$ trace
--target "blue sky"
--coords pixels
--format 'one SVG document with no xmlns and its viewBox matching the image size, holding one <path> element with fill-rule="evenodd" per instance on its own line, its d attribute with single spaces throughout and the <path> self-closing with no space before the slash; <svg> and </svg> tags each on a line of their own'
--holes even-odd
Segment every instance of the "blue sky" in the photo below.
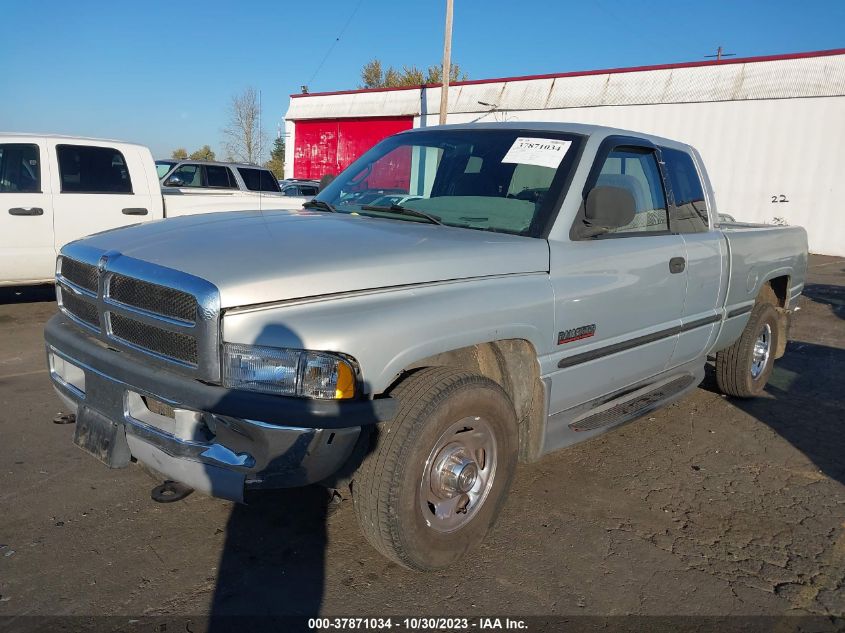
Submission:
<svg viewBox="0 0 845 633">
<path fill-rule="evenodd" d="M 118 138 L 148 144 L 158 158 L 169 155 L 171 149 L 182 146 L 191 151 L 206 143 L 219 150 L 230 97 L 250 85 L 262 90 L 265 129 L 272 138 L 288 107 L 288 95 L 308 83 L 312 92 L 357 88 L 361 65 L 378 56 L 385 64 L 426 66 L 438 63 L 442 53 L 442 25 L 445 0 L 410 1 L 380 0 L 322 0 L 318 2 L 208 0 L 115 2 L 33 0 L 6 4 L 0 24 L 0 130 L 49 132 Z M 453 58 L 473 79 L 697 60 L 721 46 L 743 57 L 844 47 L 845 1 L 719 1 L 654 0 L 624 1 L 455 0 Z M 318 72 L 318 66 L 347 22 L 348 27 Z"/>
</svg>

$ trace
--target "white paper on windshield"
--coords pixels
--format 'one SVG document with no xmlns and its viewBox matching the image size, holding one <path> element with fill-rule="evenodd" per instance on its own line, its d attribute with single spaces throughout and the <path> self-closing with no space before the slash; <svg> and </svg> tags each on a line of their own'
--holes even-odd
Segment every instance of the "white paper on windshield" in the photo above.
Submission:
<svg viewBox="0 0 845 633">
<path fill-rule="evenodd" d="M 572 141 L 529 137 L 518 137 L 501 161 L 503 163 L 511 163 L 535 165 L 556 169 L 560 164 L 571 144 Z"/>
</svg>

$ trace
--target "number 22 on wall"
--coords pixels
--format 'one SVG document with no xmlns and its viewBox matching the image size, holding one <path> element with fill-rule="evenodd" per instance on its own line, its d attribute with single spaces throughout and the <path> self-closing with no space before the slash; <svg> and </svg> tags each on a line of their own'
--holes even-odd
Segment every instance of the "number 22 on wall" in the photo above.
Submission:
<svg viewBox="0 0 845 633">
<path fill-rule="evenodd" d="M 790 201 L 787 198 L 785 194 L 781 194 L 777 195 L 772 195 L 771 198 L 771 203 L 786 203 Z"/>
</svg>

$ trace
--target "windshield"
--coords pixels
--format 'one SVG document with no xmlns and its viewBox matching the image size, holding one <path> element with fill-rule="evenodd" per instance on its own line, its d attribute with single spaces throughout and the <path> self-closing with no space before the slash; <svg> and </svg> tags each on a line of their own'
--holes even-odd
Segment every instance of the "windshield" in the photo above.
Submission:
<svg viewBox="0 0 845 633">
<path fill-rule="evenodd" d="M 176 163 L 176 161 L 156 161 L 155 164 L 156 166 L 157 176 L 160 180 L 165 176 Z"/>
<path fill-rule="evenodd" d="M 576 135 L 530 130 L 509 129 L 441 130 L 400 134 L 382 141 L 340 174 L 315 199 L 331 204 L 337 212 L 352 213 L 425 223 L 425 218 L 402 212 L 409 209 L 433 216 L 445 225 L 533 236 L 541 235 L 573 166 L 582 137 Z"/>
</svg>

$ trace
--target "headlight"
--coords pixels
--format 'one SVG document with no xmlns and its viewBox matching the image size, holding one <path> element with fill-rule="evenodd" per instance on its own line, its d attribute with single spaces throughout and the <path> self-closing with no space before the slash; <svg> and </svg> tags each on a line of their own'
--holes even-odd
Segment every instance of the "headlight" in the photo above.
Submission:
<svg viewBox="0 0 845 633">
<path fill-rule="evenodd" d="M 330 399 L 346 399 L 354 397 L 356 380 L 353 365 L 343 358 L 332 354 L 291 349 L 224 343 L 223 348 L 223 380 L 226 387 L 244 389 L 280 395 Z"/>
</svg>

